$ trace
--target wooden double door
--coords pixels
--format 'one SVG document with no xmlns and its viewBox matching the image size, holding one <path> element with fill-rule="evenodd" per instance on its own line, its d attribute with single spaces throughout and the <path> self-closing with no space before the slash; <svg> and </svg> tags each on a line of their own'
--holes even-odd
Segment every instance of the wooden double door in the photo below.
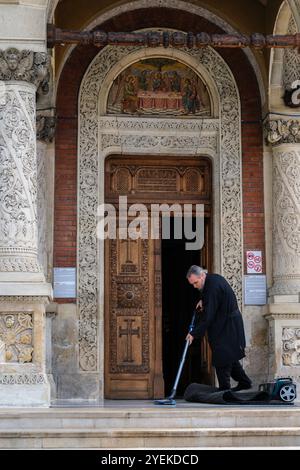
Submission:
<svg viewBox="0 0 300 470">
<path fill-rule="evenodd" d="M 176 373 L 192 311 L 197 299 L 196 293 L 184 277 L 190 264 L 199 264 L 210 269 L 212 252 L 211 233 L 211 168 L 209 159 L 196 157 L 187 158 L 111 156 L 106 160 L 105 183 L 105 200 L 115 207 L 117 220 L 117 237 L 105 240 L 105 398 L 148 399 L 165 396 L 169 392 Z M 204 244 L 201 249 L 187 250 L 183 226 L 181 239 L 175 231 L 176 219 L 172 213 L 167 239 L 162 229 L 165 218 L 158 217 L 160 227 L 151 235 L 151 224 L 153 225 L 153 204 L 176 204 L 183 209 L 185 204 L 191 204 L 194 210 L 196 204 L 204 204 Z M 182 390 L 190 381 L 212 382 L 210 351 L 205 337 L 201 342 L 192 345 L 183 373 L 181 383 Z M 143 223 L 143 234 L 135 239 L 123 236 L 125 225 L 140 228 Z M 126 196 L 129 213 L 124 226 L 124 211 L 121 216 L 119 196 Z M 144 204 L 143 218 L 138 221 L 132 214 L 141 215 L 141 207 L 132 204 Z M 120 223 L 123 228 L 122 237 L 118 230 Z M 144 236 L 148 226 L 148 236 Z"/>
</svg>

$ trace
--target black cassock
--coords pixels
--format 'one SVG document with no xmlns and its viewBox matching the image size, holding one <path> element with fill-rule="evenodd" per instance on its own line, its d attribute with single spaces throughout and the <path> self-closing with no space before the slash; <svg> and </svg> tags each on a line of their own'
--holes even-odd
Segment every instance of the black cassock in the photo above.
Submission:
<svg viewBox="0 0 300 470">
<path fill-rule="evenodd" d="M 217 274 L 207 274 L 203 290 L 201 292 L 201 296 L 203 303 L 203 311 L 196 315 L 196 319 L 195 326 L 190 334 L 196 338 L 202 338 L 207 330 L 208 335 L 208 340 L 212 350 L 212 364 L 217 367 L 225 366 L 237 361 L 245 356 L 245 336 L 242 316 L 239 310 L 235 294 L 225 278 Z"/>
</svg>

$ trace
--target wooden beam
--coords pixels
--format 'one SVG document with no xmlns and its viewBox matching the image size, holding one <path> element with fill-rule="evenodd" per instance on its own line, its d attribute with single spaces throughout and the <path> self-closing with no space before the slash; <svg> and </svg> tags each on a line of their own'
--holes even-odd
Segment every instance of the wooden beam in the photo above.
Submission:
<svg viewBox="0 0 300 470">
<path fill-rule="evenodd" d="M 147 31 L 149 32 L 115 32 L 93 31 L 75 31 L 63 30 L 51 24 L 48 24 L 47 36 L 49 49 L 58 44 L 62 45 L 69 44 L 94 45 L 100 48 L 107 45 L 124 46 L 138 45 L 146 47 L 175 47 L 202 48 L 208 46 L 219 48 L 241 48 L 250 47 L 255 49 L 272 48 L 300 48 L 300 33 L 292 35 L 269 35 L 265 36 L 259 33 L 254 33 L 249 36 L 238 34 L 209 34 L 204 32 L 194 33 Z"/>
</svg>

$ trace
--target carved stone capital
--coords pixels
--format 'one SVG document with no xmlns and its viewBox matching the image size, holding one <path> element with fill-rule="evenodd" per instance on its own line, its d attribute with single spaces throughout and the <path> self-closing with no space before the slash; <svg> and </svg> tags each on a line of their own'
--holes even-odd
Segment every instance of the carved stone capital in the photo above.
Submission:
<svg viewBox="0 0 300 470">
<path fill-rule="evenodd" d="M 291 119 L 289 120 L 279 119 L 277 120 L 269 120 L 265 122 L 264 127 L 266 139 L 267 144 L 270 144 L 274 146 L 284 143 L 300 143 L 300 121 Z"/>
<path fill-rule="evenodd" d="M 49 71 L 50 61 L 49 56 L 45 53 L 39 52 L 35 52 L 28 50 L 24 50 L 20 51 L 15 48 L 10 48 L 5 50 L 0 50 L 0 80 L 7 81 L 15 80 L 18 81 L 23 81 L 33 83 L 37 88 L 41 85 L 46 86 L 47 79 L 49 75 Z"/>
<path fill-rule="evenodd" d="M 56 125 L 56 117 L 52 116 L 50 116 L 38 115 L 36 119 L 36 130 L 37 140 L 39 140 L 48 143 L 52 142 L 54 138 Z"/>
</svg>

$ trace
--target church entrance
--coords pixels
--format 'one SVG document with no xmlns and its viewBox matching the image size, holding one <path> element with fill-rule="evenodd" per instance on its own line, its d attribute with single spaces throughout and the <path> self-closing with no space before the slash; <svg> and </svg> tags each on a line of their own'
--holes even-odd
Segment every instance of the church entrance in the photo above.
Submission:
<svg viewBox="0 0 300 470">
<path fill-rule="evenodd" d="M 193 311 L 199 299 L 198 291 L 187 282 L 186 275 L 188 268 L 194 264 L 203 266 L 207 265 L 205 258 L 205 253 L 201 250 L 186 250 L 187 238 L 177 239 L 174 236 L 174 219 L 172 219 L 172 229 L 170 239 L 161 241 L 162 293 L 162 315 L 163 373 L 165 396 L 169 396 L 172 389 L 185 343 L 185 339 L 192 317 Z M 205 383 L 211 383 L 212 378 L 210 372 L 209 350 L 204 340 L 194 340 L 189 349 L 177 390 L 177 396 L 182 396 L 186 387 L 192 382 Z M 204 224 L 209 225 L 207 218 Z M 195 228 L 195 219 L 193 223 Z"/>
<path fill-rule="evenodd" d="M 105 174 L 105 201 L 115 209 L 117 224 L 116 229 L 123 228 L 122 236 L 105 240 L 105 398 L 148 399 L 161 397 L 170 393 L 177 371 L 193 309 L 198 300 L 197 291 L 190 286 L 185 277 L 190 264 L 199 264 L 211 270 L 212 249 L 211 236 L 211 168 L 209 159 L 204 157 L 161 157 L 111 156 L 106 159 Z M 194 341 L 190 348 L 178 389 L 178 396 L 182 395 L 187 385 L 194 381 L 212 383 L 210 351 L 205 338 L 201 341 Z M 164 211 L 154 220 L 159 221 L 158 233 L 154 231 L 153 207 L 162 204 L 170 206 L 177 204 L 177 211 L 189 204 L 192 208 L 189 227 L 196 233 L 196 223 L 194 207 L 198 204 L 203 204 L 204 212 L 203 246 L 192 249 L 186 249 L 191 239 L 182 228 L 182 236 L 178 237 L 178 220 L 185 221 L 172 212 L 168 218 Z M 142 210 L 143 216 L 139 221 L 141 230 L 141 219 L 148 227 L 148 238 L 144 234 L 135 239 L 124 235 L 124 227 L 136 227 L 138 223 L 134 216 L 141 215 Z M 165 229 L 169 220 L 169 228 Z M 127 213 L 124 205 L 126 201 Z"/>
</svg>

